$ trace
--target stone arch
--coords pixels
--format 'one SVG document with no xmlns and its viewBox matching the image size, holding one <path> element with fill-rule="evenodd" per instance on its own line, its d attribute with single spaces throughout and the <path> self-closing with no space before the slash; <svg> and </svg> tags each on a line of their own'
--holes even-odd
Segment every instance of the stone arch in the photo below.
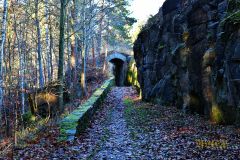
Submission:
<svg viewBox="0 0 240 160">
<path fill-rule="evenodd" d="M 112 64 L 112 66 L 111 70 L 113 74 L 115 77 L 115 82 L 117 86 L 123 86 L 125 83 L 127 73 L 128 65 L 128 55 L 126 54 L 114 51 L 110 51 L 112 52 L 109 52 L 107 57 L 106 60 Z"/>
<path fill-rule="evenodd" d="M 114 52 L 110 53 L 107 57 L 107 61 L 110 62 L 115 59 L 118 59 L 123 61 L 124 62 L 128 61 L 127 60 L 127 58 L 125 54 L 117 52 Z"/>
</svg>

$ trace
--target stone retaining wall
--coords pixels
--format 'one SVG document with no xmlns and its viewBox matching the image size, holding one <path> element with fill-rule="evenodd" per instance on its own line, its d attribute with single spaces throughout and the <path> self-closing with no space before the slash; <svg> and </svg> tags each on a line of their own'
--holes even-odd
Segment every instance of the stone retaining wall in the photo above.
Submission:
<svg viewBox="0 0 240 160">
<path fill-rule="evenodd" d="M 85 130 L 90 119 L 94 114 L 97 109 L 99 109 L 100 106 L 111 87 L 114 83 L 114 78 L 109 78 L 111 79 L 106 80 L 104 84 L 98 89 L 97 89 L 89 99 L 61 121 L 60 124 L 60 131 L 61 133 L 59 139 L 60 141 L 69 140 L 73 140 L 75 136 L 79 135 L 79 134 Z"/>
</svg>

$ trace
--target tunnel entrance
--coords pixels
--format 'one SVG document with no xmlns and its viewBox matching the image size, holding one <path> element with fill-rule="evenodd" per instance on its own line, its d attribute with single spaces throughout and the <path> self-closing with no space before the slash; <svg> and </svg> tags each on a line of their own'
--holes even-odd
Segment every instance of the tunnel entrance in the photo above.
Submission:
<svg viewBox="0 0 240 160">
<path fill-rule="evenodd" d="M 114 59 L 110 61 L 113 65 L 112 70 L 113 73 L 115 77 L 115 82 L 116 86 L 124 86 L 124 82 L 125 78 L 124 73 L 124 62 L 122 60 L 118 59 Z"/>
<path fill-rule="evenodd" d="M 127 59 L 128 55 L 125 54 L 112 51 L 112 52 L 108 54 L 107 61 L 111 63 L 112 65 L 112 67 L 110 67 L 110 72 L 112 72 L 112 73 L 115 77 L 115 82 L 116 86 L 124 86 L 125 84 L 127 74 L 128 64 Z"/>
</svg>

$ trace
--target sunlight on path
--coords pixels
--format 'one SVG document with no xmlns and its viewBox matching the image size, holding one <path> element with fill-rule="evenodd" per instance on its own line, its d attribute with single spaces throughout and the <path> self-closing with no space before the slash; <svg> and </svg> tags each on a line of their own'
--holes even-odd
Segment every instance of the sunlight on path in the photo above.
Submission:
<svg viewBox="0 0 240 160">
<path fill-rule="evenodd" d="M 103 110 L 97 114 L 94 121 L 92 126 L 86 132 L 86 138 L 83 134 L 83 139 L 79 138 L 77 145 L 72 147 L 73 150 L 77 148 L 82 151 L 75 155 L 79 158 L 106 159 L 124 159 L 128 158 L 131 159 L 133 155 L 133 151 L 134 149 L 132 145 L 133 143 L 129 135 L 130 133 L 126 126 L 126 122 L 124 118 L 124 107 L 123 103 L 124 97 L 136 96 L 135 91 L 131 88 L 125 88 L 115 87 L 109 94 L 103 105 Z"/>
<path fill-rule="evenodd" d="M 51 159 L 55 160 L 62 159 L 74 159 L 113 160 L 170 159 L 239 159 L 240 151 L 238 147 L 240 146 L 239 135 L 239 131 L 231 126 L 222 126 L 214 125 L 207 121 L 199 115 L 189 115 L 183 113 L 174 107 L 166 107 L 144 102 L 138 101 L 136 91 L 130 87 L 113 87 L 107 96 L 102 106 L 93 117 L 88 129 L 79 137 L 75 141 L 62 144 L 51 144 L 47 140 L 25 148 L 19 152 L 20 157 L 24 159 L 30 158 L 41 159 Z M 212 145 L 212 142 L 217 142 L 217 144 Z M 208 146 L 207 142 L 211 142 Z M 226 146 L 222 146 L 223 142 Z"/>
</svg>

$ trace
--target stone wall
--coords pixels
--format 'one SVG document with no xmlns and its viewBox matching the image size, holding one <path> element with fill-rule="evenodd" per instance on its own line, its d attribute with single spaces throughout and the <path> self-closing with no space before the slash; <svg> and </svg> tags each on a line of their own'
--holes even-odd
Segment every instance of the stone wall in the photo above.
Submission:
<svg viewBox="0 0 240 160">
<path fill-rule="evenodd" d="M 134 45 L 134 56 L 137 64 L 138 72 L 138 78 L 142 91 L 143 100 L 152 101 L 165 105 L 174 105 L 186 112 L 197 113 L 203 114 L 209 117 L 214 121 L 218 123 L 238 123 L 240 103 L 240 22 L 239 0 L 179 0 L 177 1 L 167 0 L 163 5 L 158 14 L 148 20 L 147 25 L 143 27 Z"/>
<path fill-rule="evenodd" d="M 59 141 L 64 141 L 68 140 L 70 141 L 74 140 L 74 137 L 80 135 L 86 128 L 91 118 L 94 114 L 100 107 L 102 103 L 108 92 L 114 84 L 114 78 L 109 78 L 111 79 L 106 80 L 104 84 L 98 89 L 94 92 L 92 96 L 83 104 L 81 105 L 70 114 L 66 117 L 60 122 L 60 134 Z"/>
</svg>

